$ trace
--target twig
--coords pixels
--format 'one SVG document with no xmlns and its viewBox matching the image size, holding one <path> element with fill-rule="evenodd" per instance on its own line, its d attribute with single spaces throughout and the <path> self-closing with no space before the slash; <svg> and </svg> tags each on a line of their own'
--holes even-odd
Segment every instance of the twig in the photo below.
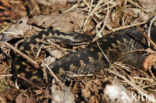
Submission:
<svg viewBox="0 0 156 103">
<path fill-rule="evenodd" d="M 34 87 L 38 88 L 39 89 L 42 91 L 45 91 L 42 89 L 43 88 L 37 85 L 25 78 L 19 75 L 18 76 L 18 77 L 30 84 Z"/>
<path fill-rule="evenodd" d="M 132 0 L 128 0 L 128 2 L 139 8 L 144 11 L 147 12 L 147 10 L 137 4 Z"/>
<path fill-rule="evenodd" d="M 0 33 L 4 33 L 4 31 L 5 31 L 9 28 L 11 24 L 7 24 L 6 27 L 1 30 L 0 29 Z"/>
<path fill-rule="evenodd" d="M 152 44 L 155 49 L 156 49 L 156 45 L 151 39 L 151 37 L 150 39 L 146 33 L 145 33 L 143 29 L 138 26 L 136 27 L 141 31 L 143 36 L 148 40 L 149 40 L 151 44 Z"/>
<path fill-rule="evenodd" d="M 155 81 L 153 79 L 145 77 L 140 77 L 134 76 L 133 79 L 139 80 L 143 80 L 148 81 L 153 83 Z"/>
<path fill-rule="evenodd" d="M 49 66 L 42 61 L 43 65 L 47 68 L 56 81 L 57 82 L 61 84 L 62 84 L 58 78 L 50 68 Z"/>
<path fill-rule="evenodd" d="M 30 84 L 34 87 L 40 90 L 48 96 L 46 97 L 50 97 L 49 98 L 54 100 L 55 102 L 56 100 L 50 95 L 48 95 L 50 94 L 46 92 L 48 91 L 43 90 L 45 89 L 37 85 L 25 78 L 19 75 L 17 76 Z M 56 103 L 57 103 L 58 102 L 56 102 Z"/>
<path fill-rule="evenodd" d="M 13 75 L 11 74 L 0 74 L 0 79 L 3 78 L 7 77 L 11 77 Z"/>
<path fill-rule="evenodd" d="M 103 51 L 98 42 L 97 40 L 96 43 L 98 47 L 102 53 L 104 57 L 108 62 L 110 65 L 112 64 L 108 57 L 106 55 Z"/>
<path fill-rule="evenodd" d="M 78 4 L 73 5 L 71 8 L 70 8 L 64 11 L 63 14 L 67 13 L 78 7 Z"/>
<path fill-rule="evenodd" d="M 139 87 L 135 84 L 127 79 L 125 76 L 121 75 L 114 71 L 110 70 L 109 71 L 109 72 L 121 78 L 130 85 L 138 91 L 139 93 L 140 94 L 149 98 L 151 97 L 147 94 L 147 92 L 143 90 L 143 89 Z M 112 65 L 110 66 L 114 68 L 114 66 Z M 155 99 L 154 101 L 156 101 Z"/>
<path fill-rule="evenodd" d="M 23 43 L 25 41 L 26 40 L 23 39 L 19 40 L 17 43 L 16 41 L 15 48 L 18 48 L 19 44 Z"/>
<path fill-rule="evenodd" d="M 97 32 L 97 34 L 99 37 L 105 27 L 108 21 L 108 18 L 110 14 L 111 10 L 110 11 L 108 8 L 107 13 L 105 17 L 105 20 L 103 21 L 103 25 L 101 29 Z"/>
<path fill-rule="evenodd" d="M 86 82 L 87 81 L 80 81 L 93 92 L 95 90 L 91 88 Z"/>
<path fill-rule="evenodd" d="M 60 47 L 56 44 L 52 42 L 48 39 L 47 41 L 53 46 L 55 46 L 55 47 L 63 52 L 63 54 L 67 54 L 65 52 L 65 50 L 69 50 L 68 49 L 62 48 Z M 45 48 L 45 47 L 44 46 L 44 48 Z"/>
<path fill-rule="evenodd" d="M 150 85 L 147 85 L 141 88 L 143 88 L 143 89 L 152 87 L 156 85 L 156 82 Z"/>
<path fill-rule="evenodd" d="M 31 63 L 37 68 L 39 68 L 40 67 L 38 63 L 37 63 L 32 59 L 17 49 L 11 45 L 7 42 L 3 43 L 9 48 L 16 52 L 21 56 L 27 60 L 29 60 L 27 61 Z"/>
<path fill-rule="evenodd" d="M 12 6 L 5 0 L 1 0 L 2 4 L 7 7 L 8 7 L 8 8 Z"/>
<path fill-rule="evenodd" d="M 111 30 L 114 32 L 119 30 L 128 28 L 140 25 L 147 23 L 147 21 L 143 21 L 145 22 L 141 22 L 136 24 L 129 25 L 122 27 L 114 29 Z"/>
<path fill-rule="evenodd" d="M 36 59 L 38 57 L 41 52 L 41 48 L 42 50 L 44 48 L 44 44 L 42 44 L 39 49 L 36 55 Z"/>
<path fill-rule="evenodd" d="M 150 32 L 152 25 L 154 22 L 155 20 L 156 22 L 156 16 L 155 16 L 151 19 L 150 24 L 148 30 L 148 35 L 150 38 Z M 148 44 L 150 47 L 150 42 L 148 40 Z"/>
<path fill-rule="evenodd" d="M 95 75 L 92 74 L 74 74 L 70 77 L 91 77 Z"/>
<path fill-rule="evenodd" d="M 100 0 L 91 12 L 86 19 L 84 23 L 84 27 L 86 25 L 89 20 L 89 18 L 93 15 L 94 15 L 95 12 L 103 1 L 104 0 Z"/>
<path fill-rule="evenodd" d="M 150 68 L 148 69 L 154 80 L 156 81 L 156 77 L 155 76 L 151 70 Z"/>
<path fill-rule="evenodd" d="M 86 0 L 82 0 L 85 4 L 86 6 L 90 8 L 90 6 Z"/>
</svg>

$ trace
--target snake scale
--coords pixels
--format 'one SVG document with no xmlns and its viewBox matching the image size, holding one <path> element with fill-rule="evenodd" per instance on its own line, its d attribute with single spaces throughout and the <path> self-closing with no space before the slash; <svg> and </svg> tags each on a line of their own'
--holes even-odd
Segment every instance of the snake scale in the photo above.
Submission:
<svg viewBox="0 0 156 103">
<path fill-rule="evenodd" d="M 85 49 L 75 52 L 65 56 L 53 63 L 49 65 L 50 69 L 64 82 L 68 80 L 67 73 L 70 72 L 78 74 L 84 74 L 100 72 L 99 71 L 104 68 L 107 68 L 112 64 L 116 62 L 120 61 L 124 63 L 129 64 L 138 68 L 143 68 L 142 65 L 136 65 L 142 62 L 143 58 L 147 56 L 148 54 L 144 51 L 140 51 L 148 48 L 147 41 L 140 31 L 135 27 L 134 27 L 123 30 L 120 30 L 106 35 L 99 39 L 94 42 L 90 43 Z M 75 33 L 66 34 L 57 30 L 55 30 L 51 28 L 48 28 L 50 29 L 44 31 L 40 31 L 38 34 L 33 36 L 22 44 L 19 49 L 21 51 L 33 59 L 42 44 L 45 44 L 45 42 L 48 39 L 54 40 L 58 42 L 65 42 L 68 44 L 72 45 L 76 45 L 87 44 L 89 39 L 90 38 L 86 35 Z M 15 80 L 23 86 L 26 87 L 30 85 L 30 84 L 26 82 L 22 79 L 17 76 L 18 75 L 19 75 L 36 84 L 42 86 L 46 84 L 44 79 L 44 72 L 42 68 L 36 68 L 30 63 L 25 60 L 25 59 L 18 55 L 13 58 L 12 67 L 12 72 L 14 81 Z M 156 34 L 156 28 L 152 28 L 151 30 L 151 34 Z M 51 80 L 53 76 L 49 75 L 48 74 L 48 79 Z M 68 38 L 68 40 L 64 39 L 62 38 Z M 49 74 L 51 73 L 46 73 Z"/>
</svg>

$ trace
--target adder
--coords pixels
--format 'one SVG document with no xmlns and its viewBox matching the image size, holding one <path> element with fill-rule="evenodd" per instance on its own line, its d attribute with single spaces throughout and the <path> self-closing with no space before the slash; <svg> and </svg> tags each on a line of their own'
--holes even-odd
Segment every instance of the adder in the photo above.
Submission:
<svg viewBox="0 0 156 103">
<path fill-rule="evenodd" d="M 102 69 L 108 69 L 110 65 L 116 62 L 121 62 L 125 64 L 128 64 L 135 67 L 135 68 L 144 69 L 145 67 L 144 62 L 145 58 L 149 56 L 151 54 L 145 51 L 148 47 L 147 39 L 142 35 L 142 32 L 135 27 L 117 31 L 106 35 L 99 39 L 94 42 L 90 43 L 85 49 L 75 52 L 65 56 L 49 65 L 50 68 L 62 82 L 65 82 L 71 79 L 67 76 L 68 71 L 77 74 L 87 74 L 91 73 L 93 74 L 100 71 Z M 37 53 L 39 49 L 42 44 L 46 44 L 47 39 L 54 40 L 52 41 L 59 42 L 63 42 L 70 45 L 78 45 L 87 44 L 90 39 L 88 35 L 80 34 L 75 32 L 67 34 L 54 29 L 49 28 L 49 29 L 42 31 L 41 31 L 37 34 L 31 37 L 22 44 L 19 49 L 21 51 L 28 56 L 33 59 Z M 24 87 L 29 87 L 31 84 L 19 77 L 20 74 L 20 76 L 25 78 L 35 84 L 40 86 L 44 86 L 49 84 L 45 82 L 44 75 L 44 71 L 42 67 L 38 68 L 36 68 L 30 63 L 21 56 L 16 54 L 14 55 L 17 55 L 13 58 L 12 63 L 12 68 L 13 80 L 15 80 Z M 156 29 L 154 26 L 151 30 L 152 38 L 156 43 L 156 39 L 154 35 L 156 35 Z M 48 79 L 50 82 L 53 78 L 50 74 L 48 70 L 47 69 Z"/>
</svg>

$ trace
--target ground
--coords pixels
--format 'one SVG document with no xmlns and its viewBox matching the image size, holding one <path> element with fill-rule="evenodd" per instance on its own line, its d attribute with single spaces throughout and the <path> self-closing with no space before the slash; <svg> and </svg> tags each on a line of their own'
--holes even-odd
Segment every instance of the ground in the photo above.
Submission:
<svg viewBox="0 0 156 103">
<path fill-rule="evenodd" d="M 144 25 L 142 26 L 152 25 L 156 25 L 155 21 L 156 21 L 156 0 L 1 0 L 0 3 L 0 53 L 0 102 L 5 103 L 9 103 L 13 102 L 18 103 L 32 103 L 41 102 L 48 103 L 50 98 L 54 103 L 71 103 L 83 101 L 90 103 L 132 103 L 136 102 L 141 103 L 143 102 L 148 103 L 155 103 L 154 96 L 156 99 L 156 86 L 155 71 L 139 70 L 133 69 L 121 64 L 119 68 L 111 68 L 107 69 L 96 75 L 78 76 L 77 82 L 71 83 L 70 87 L 59 84 L 58 85 L 55 81 L 52 85 L 51 90 L 38 88 L 37 90 L 25 89 L 20 89 L 16 83 L 11 80 L 12 74 L 10 73 L 11 69 L 11 64 L 12 60 L 11 49 L 4 44 L 7 42 L 16 47 L 22 42 L 36 34 L 42 29 L 52 27 L 60 31 L 65 33 L 69 33 L 73 31 L 77 32 L 82 33 L 91 37 L 99 38 L 106 34 L 119 30 L 128 28 L 130 27 Z M 59 44 L 49 43 L 47 51 L 54 57 L 44 57 L 44 51 L 35 61 L 40 64 L 43 60 L 47 64 L 51 63 L 69 53 L 86 48 L 83 46 L 74 46 L 70 48 L 67 48 Z M 131 97 L 133 97 L 134 101 L 130 101 Z M 150 23 L 146 24 L 147 20 Z M 3 55 L 2 51 L 5 53 Z"/>
</svg>

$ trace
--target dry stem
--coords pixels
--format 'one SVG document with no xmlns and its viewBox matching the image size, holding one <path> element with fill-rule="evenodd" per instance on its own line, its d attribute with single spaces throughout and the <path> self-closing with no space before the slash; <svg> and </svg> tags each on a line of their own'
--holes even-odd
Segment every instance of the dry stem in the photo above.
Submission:
<svg viewBox="0 0 156 103">
<path fill-rule="evenodd" d="M 7 42 L 3 43 L 9 48 L 13 50 L 15 52 L 16 52 L 21 56 L 27 60 L 31 63 L 37 68 L 41 67 L 38 65 L 40 64 L 38 64 L 32 59 L 17 49 Z"/>
</svg>

